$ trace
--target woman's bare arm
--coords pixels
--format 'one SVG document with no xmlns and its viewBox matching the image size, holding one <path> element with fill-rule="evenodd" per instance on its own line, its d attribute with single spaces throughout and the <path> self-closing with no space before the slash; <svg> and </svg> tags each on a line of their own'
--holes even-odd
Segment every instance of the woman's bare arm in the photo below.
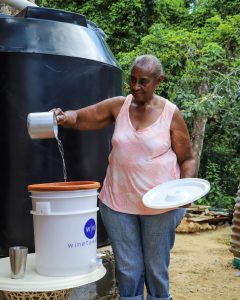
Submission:
<svg viewBox="0 0 240 300">
<path fill-rule="evenodd" d="M 78 110 L 71 110 L 63 112 L 60 108 L 54 109 L 56 115 L 57 123 L 62 126 L 68 128 L 72 128 L 80 130 L 91 130 L 100 129 L 106 127 L 114 122 L 123 104 L 125 97 L 119 96 L 120 97 L 115 97 L 107 99 L 90 106 L 88 106 Z"/>
<path fill-rule="evenodd" d="M 172 147 L 177 156 L 177 158 L 180 168 L 180 177 L 183 178 L 188 178 L 195 177 L 197 176 L 196 169 L 196 161 L 193 154 L 191 141 L 190 138 L 188 130 L 185 122 L 180 111 L 177 108 L 174 113 L 171 125 L 171 139 Z"/>
</svg>

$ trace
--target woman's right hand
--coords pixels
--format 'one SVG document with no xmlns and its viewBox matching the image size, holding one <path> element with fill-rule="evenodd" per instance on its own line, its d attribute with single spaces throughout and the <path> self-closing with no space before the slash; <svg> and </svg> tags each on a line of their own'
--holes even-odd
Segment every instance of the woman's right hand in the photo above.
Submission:
<svg viewBox="0 0 240 300">
<path fill-rule="evenodd" d="M 77 119 L 77 111 L 71 110 L 70 110 L 63 112 L 61 108 L 54 108 L 50 111 L 52 111 L 55 113 L 56 117 L 57 124 L 62 126 L 63 127 L 68 128 L 72 128 L 76 129 Z"/>
<path fill-rule="evenodd" d="M 65 113 L 63 112 L 61 108 L 55 108 L 50 111 L 53 111 L 55 113 L 56 119 L 58 125 L 62 125 L 62 126 L 66 123 L 67 119 L 67 117 Z"/>
</svg>

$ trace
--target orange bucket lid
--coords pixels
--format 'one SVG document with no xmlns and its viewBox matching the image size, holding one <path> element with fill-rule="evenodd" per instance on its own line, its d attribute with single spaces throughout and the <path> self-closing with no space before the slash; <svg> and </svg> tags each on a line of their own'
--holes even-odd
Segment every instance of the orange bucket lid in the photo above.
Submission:
<svg viewBox="0 0 240 300">
<path fill-rule="evenodd" d="M 93 181 L 71 181 L 67 182 L 58 182 L 50 183 L 34 184 L 28 185 L 28 191 L 38 191 L 42 192 L 53 191 L 67 191 L 80 190 L 93 189 L 97 189 L 101 186 L 99 182 Z"/>
</svg>

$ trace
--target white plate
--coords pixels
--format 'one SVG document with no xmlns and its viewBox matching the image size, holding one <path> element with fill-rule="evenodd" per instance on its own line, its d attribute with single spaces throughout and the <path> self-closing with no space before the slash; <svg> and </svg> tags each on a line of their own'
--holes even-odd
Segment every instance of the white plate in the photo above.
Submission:
<svg viewBox="0 0 240 300">
<path fill-rule="evenodd" d="M 206 180 L 198 178 L 182 178 L 184 179 L 179 179 L 166 182 L 155 187 L 147 192 L 143 197 L 143 204 L 147 207 L 155 209 L 162 209 L 173 208 L 185 205 L 193 202 L 199 199 L 208 193 L 210 189 L 210 183 Z"/>
</svg>

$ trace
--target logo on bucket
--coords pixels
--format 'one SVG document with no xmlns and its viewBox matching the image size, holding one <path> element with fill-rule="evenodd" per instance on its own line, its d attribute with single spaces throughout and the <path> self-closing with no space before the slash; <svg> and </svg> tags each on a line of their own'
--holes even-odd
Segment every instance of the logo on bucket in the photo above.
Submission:
<svg viewBox="0 0 240 300">
<path fill-rule="evenodd" d="M 94 219 L 92 218 L 90 219 L 86 222 L 86 223 L 84 227 L 84 231 L 85 235 L 87 238 L 92 239 L 94 237 L 96 229 L 96 224 Z"/>
</svg>

